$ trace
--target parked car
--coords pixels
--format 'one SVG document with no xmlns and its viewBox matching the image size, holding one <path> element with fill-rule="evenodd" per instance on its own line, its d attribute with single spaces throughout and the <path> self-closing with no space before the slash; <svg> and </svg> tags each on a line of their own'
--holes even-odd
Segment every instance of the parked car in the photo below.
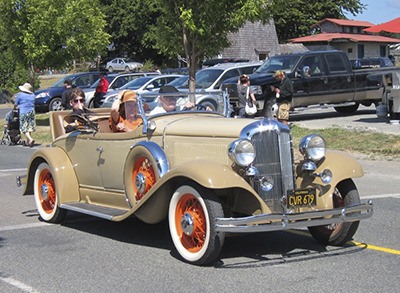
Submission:
<svg viewBox="0 0 400 293">
<path fill-rule="evenodd" d="M 24 195 L 33 194 L 41 220 L 51 223 L 61 223 L 69 210 L 117 222 L 134 217 L 150 225 L 167 220 L 173 244 L 177 253 L 170 253 L 191 264 L 200 265 L 212 264 L 219 260 L 226 236 L 231 234 L 263 232 L 307 228 L 315 239 L 324 245 L 345 245 L 354 236 L 361 220 L 372 216 L 373 206 L 371 201 L 362 203 L 353 179 L 364 175 L 361 165 L 347 153 L 327 149 L 324 140 L 320 135 L 312 134 L 305 136 L 299 144 L 300 152 L 296 161 L 289 127 L 273 119 L 242 119 L 228 118 L 226 94 L 218 94 L 218 111 L 179 111 L 147 116 L 140 98 L 138 113 L 143 121 L 133 132 L 111 133 L 108 124 L 110 109 L 95 109 L 90 122 L 79 116 L 70 117 L 70 111 L 52 112 L 49 116 L 53 141 L 50 146 L 36 150 L 29 162 L 26 176 L 17 177 L 17 185 L 25 184 Z M 63 122 L 79 120 L 81 126 L 71 133 L 65 133 Z"/>
<path fill-rule="evenodd" d="M 394 65 L 391 60 L 387 57 L 371 57 L 367 58 L 362 58 L 349 60 L 353 69 L 368 68 L 389 67 L 395 66 Z"/>
<path fill-rule="evenodd" d="M 114 90 L 116 90 L 123 86 L 129 82 L 137 78 L 144 76 L 148 76 L 159 75 L 159 73 L 157 72 L 133 72 L 131 73 L 123 73 L 119 74 L 115 73 L 110 73 L 106 75 L 106 77 L 109 83 L 109 89 Z M 87 88 L 83 90 L 85 94 L 85 102 L 87 107 L 89 108 L 93 108 L 94 106 L 93 99 L 95 92 L 97 86 L 100 80 L 99 78 L 90 88 Z"/>
<path fill-rule="evenodd" d="M 265 62 L 262 61 L 257 61 L 253 62 L 229 63 L 220 64 L 200 70 L 196 73 L 195 77 L 196 83 L 196 102 L 206 107 L 211 107 L 209 108 L 215 109 L 216 105 L 216 101 L 214 101 L 212 93 L 220 91 L 220 88 L 223 81 L 230 78 L 234 78 L 238 79 L 242 74 L 251 74 Z M 187 92 L 189 89 L 189 81 L 185 82 L 185 83 L 178 87 L 178 90 L 182 92 Z"/>
<path fill-rule="evenodd" d="M 167 84 L 172 81 L 182 76 L 183 75 L 173 74 L 161 75 L 163 74 L 155 76 L 148 76 L 140 77 L 126 84 L 117 90 L 113 91 L 113 90 L 109 91 L 105 96 L 101 107 L 111 107 L 111 106 L 119 92 L 123 90 L 133 90 L 137 93 L 140 94 L 144 93 L 153 92 L 157 93 L 160 87 Z"/>
<path fill-rule="evenodd" d="M 88 88 L 99 78 L 100 72 L 84 72 L 82 73 L 78 73 L 67 75 L 60 79 L 58 81 L 48 88 L 40 90 L 34 92 L 36 96 L 35 103 L 35 110 L 38 112 L 56 111 L 63 110 L 63 107 L 61 101 L 62 93 L 65 91 L 64 82 L 67 79 L 71 79 L 73 87 L 79 87 L 83 89 Z"/>
<path fill-rule="evenodd" d="M 112 72 L 115 71 L 123 71 L 127 72 L 137 70 L 141 67 L 143 66 L 143 64 L 132 60 L 127 58 L 115 58 L 108 62 L 107 63 L 106 68 L 107 66 L 108 71 Z"/>
</svg>

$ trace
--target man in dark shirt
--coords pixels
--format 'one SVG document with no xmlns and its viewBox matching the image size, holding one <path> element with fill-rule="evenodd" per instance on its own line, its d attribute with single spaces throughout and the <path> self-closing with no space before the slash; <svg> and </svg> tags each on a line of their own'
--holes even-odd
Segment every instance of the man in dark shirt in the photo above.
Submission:
<svg viewBox="0 0 400 293">
<path fill-rule="evenodd" d="M 71 109 L 71 107 L 69 101 L 70 100 L 69 97 L 72 91 L 72 81 L 68 78 L 64 81 L 64 85 L 65 89 L 63 93 L 62 94 L 62 105 L 64 108 L 65 109 Z"/>
<path fill-rule="evenodd" d="M 289 115 L 289 111 L 290 111 L 293 93 L 293 88 L 292 81 L 287 77 L 283 71 L 277 71 L 274 76 L 281 84 L 277 87 L 271 86 L 271 90 L 276 93 L 276 101 L 278 105 L 278 109 L 277 118 L 278 120 L 288 126 Z"/>
</svg>

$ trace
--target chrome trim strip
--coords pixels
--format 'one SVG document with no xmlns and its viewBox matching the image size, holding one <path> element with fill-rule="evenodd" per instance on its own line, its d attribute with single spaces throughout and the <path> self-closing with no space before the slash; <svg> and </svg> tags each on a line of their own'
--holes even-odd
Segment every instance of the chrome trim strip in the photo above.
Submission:
<svg viewBox="0 0 400 293">
<path fill-rule="evenodd" d="M 74 211 L 76 212 L 85 214 L 108 220 L 112 220 L 113 216 L 111 215 L 109 215 L 98 212 L 85 209 L 84 209 L 66 204 L 61 204 L 60 207 L 61 208 L 68 210 Z"/>
<path fill-rule="evenodd" d="M 274 231 L 325 225 L 344 222 L 353 222 L 371 217 L 373 213 L 373 205 L 371 200 L 366 203 L 340 208 L 318 211 L 289 214 L 265 214 L 240 218 L 216 218 L 216 231 L 223 232 L 246 233 Z"/>
</svg>

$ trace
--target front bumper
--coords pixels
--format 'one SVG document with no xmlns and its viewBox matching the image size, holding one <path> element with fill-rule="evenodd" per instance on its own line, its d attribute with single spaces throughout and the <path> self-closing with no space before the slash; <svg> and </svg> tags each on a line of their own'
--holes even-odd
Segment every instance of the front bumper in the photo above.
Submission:
<svg viewBox="0 0 400 293">
<path fill-rule="evenodd" d="M 352 222 L 357 221 L 371 217 L 373 213 L 373 205 L 371 200 L 366 203 L 339 208 L 327 210 L 306 212 L 289 214 L 264 214 L 239 218 L 216 218 L 216 231 L 220 232 L 245 233 L 263 232 L 270 231 L 275 231 L 316 226 L 321 226 L 344 222 Z"/>
</svg>

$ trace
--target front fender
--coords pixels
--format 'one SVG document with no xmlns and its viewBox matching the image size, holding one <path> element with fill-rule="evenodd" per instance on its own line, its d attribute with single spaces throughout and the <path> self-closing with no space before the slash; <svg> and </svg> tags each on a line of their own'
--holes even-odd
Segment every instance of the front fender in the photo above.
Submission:
<svg viewBox="0 0 400 293">
<path fill-rule="evenodd" d="M 320 198 L 319 202 L 321 206 L 326 209 L 333 208 L 332 195 L 338 183 L 346 179 L 357 178 L 364 175 L 363 168 L 353 157 L 346 153 L 341 151 L 328 150 L 324 159 L 317 165 L 317 169 L 312 174 L 321 173 L 323 170 L 328 169 L 332 171 L 332 181 L 328 184 L 323 183 L 320 178 L 309 173 L 301 170 L 302 163 L 297 165 L 296 180 L 297 187 L 304 189 L 309 187 L 313 187 L 319 189 Z"/>
<path fill-rule="evenodd" d="M 25 189 L 23 195 L 34 194 L 34 178 L 37 167 L 43 162 L 47 162 L 52 169 L 55 181 L 57 194 L 59 197 L 59 203 L 74 201 L 79 201 L 80 197 L 78 180 L 77 180 L 75 172 L 70 160 L 65 151 L 57 147 L 43 147 L 36 151 L 33 155 L 28 165 L 27 179 Z"/>
</svg>

